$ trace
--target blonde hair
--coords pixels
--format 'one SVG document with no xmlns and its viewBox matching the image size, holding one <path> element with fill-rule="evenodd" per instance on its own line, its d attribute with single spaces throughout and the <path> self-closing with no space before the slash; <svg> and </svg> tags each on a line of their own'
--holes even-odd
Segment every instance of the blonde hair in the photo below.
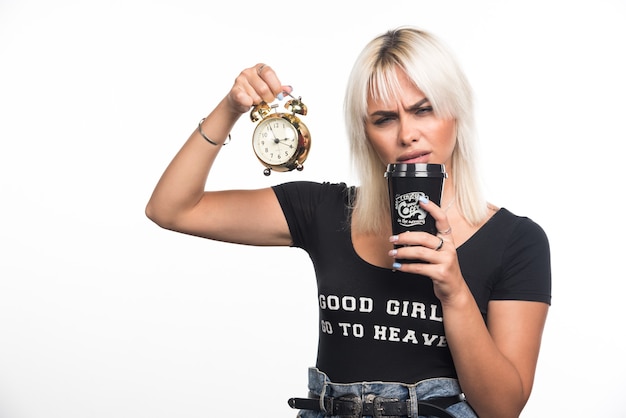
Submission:
<svg viewBox="0 0 626 418">
<path fill-rule="evenodd" d="M 388 189 L 384 174 L 386 167 L 368 140 L 365 131 L 368 97 L 387 99 L 401 94 L 396 71 L 400 67 L 429 100 L 437 117 L 456 119 L 457 141 L 447 170 L 454 178 L 454 195 L 459 211 L 471 225 L 477 225 L 486 217 L 487 204 L 483 197 L 475 164 L 476 139 L 473 109 L 473 94 L 465 76 L 455 58 L 441 42 L 431 34 L 411 27 L 402 27 L 386 32 L 369 42 L 358 57 L 351 72 L 345 96 L 344 109 L 353 165 L 360 183 L 354 206 L 353 227 L 357 232 L 368 233 L 381 232 L 388 221 L 389 212 Z"/>
</svg>

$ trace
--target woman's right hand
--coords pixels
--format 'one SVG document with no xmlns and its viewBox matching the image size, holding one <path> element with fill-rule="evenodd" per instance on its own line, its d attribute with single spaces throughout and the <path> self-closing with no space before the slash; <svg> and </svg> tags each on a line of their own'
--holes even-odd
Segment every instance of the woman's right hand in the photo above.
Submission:
<svg viewBox="0 0 626 418">
<path fill-rule="evenodd" d="M 252 67 L 243 70 L 237 77 L 232 87 L 227 96 L 227 102 L 234 113 L 241 114 L 248 112 L 252 106 L 262 102 L 271 103 L 282 93 L 291 93 L 292 86 L 282 85 L 278 77 L 272 68 L 266 64 L 259 63 Z"/>
</svg>

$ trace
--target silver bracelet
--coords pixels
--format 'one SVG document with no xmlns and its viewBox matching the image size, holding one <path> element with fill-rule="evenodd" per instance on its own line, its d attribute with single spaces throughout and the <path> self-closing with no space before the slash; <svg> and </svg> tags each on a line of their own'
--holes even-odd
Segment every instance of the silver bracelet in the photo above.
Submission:
<svg viewBox="0 0 626 418">
<path fill-rule="evenodd" d="M 202 118 L 198 125 L 198 131 L 203 138 L 212 145 L 219 146 L 219 144 L 215 142 L 205 135 L 202 130 L 201 127 L 202 124 L 206 118 Z M 227 139 L 222 145 L 225 145 L 229 143 L 231 139 L 231 136 L 229 132 Z"/>
</svg>

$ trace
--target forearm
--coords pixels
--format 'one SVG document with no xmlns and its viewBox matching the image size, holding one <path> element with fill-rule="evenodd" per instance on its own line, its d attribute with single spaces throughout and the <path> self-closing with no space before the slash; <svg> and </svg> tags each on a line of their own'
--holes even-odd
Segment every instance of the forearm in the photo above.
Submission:
<svg viewBox="0 0 626 418">
<path fill-rule="evenodd" d="M 230 112 L 224 98 L 218 105 L 213 112 L 206 117 L 202 124 L 202 130 L 204 134 L 218 145 L 211 144 L 195 129 L 191 135 L 167 167 L 156 186 L 146 208 L 146 215 L 158 224 L 167 227 L 176 219 L 179 214 L 192 209 L 202 197 L 208 175 L 215 159 L 228 135 L 240 115 Z"/>
<path fill-rule="evenodd" d="M 518 417 L 528 397 L 525 392 L 520 374 L 513 365 L 502 353 L 498 348 L 489 332 L 471 292 L 467 289 L 452 303 L 444 304 L 443 309 L 444 324 L 447 338 L 461 386 L 470 404 L 481 418 L 495 417 L 499 418 Z"/>
</svg>

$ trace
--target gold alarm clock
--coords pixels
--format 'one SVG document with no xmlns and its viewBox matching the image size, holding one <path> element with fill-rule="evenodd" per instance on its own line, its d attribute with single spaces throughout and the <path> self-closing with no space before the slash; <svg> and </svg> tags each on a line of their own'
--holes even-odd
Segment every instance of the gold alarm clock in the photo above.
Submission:
<svg viewBox="0 0 626 418">
<path fill-rule="evenodd" d="M 284 106 L 291 113 L 283 113 L 275 111 L 279 104 L 270 105 L 264 102 L 254 106 L 250 113 L 251 120 L 258 123 L 253 133 L 252 142 L 253 149 L 258 159 L 265 167 L 264 174 L 268 177 L 272 171 L 284 172 L 291 171 L 295 169 L 299 171 L 303 170 L 303 164 L 307 157 L 311 146 L 311 136 L 309 130 L 297 115 L 307 115 L 307 107 L 302 103 L 301 98 L 294 98 L 290 95 L 292 99 L 286 102 Z"/>
</svg>

